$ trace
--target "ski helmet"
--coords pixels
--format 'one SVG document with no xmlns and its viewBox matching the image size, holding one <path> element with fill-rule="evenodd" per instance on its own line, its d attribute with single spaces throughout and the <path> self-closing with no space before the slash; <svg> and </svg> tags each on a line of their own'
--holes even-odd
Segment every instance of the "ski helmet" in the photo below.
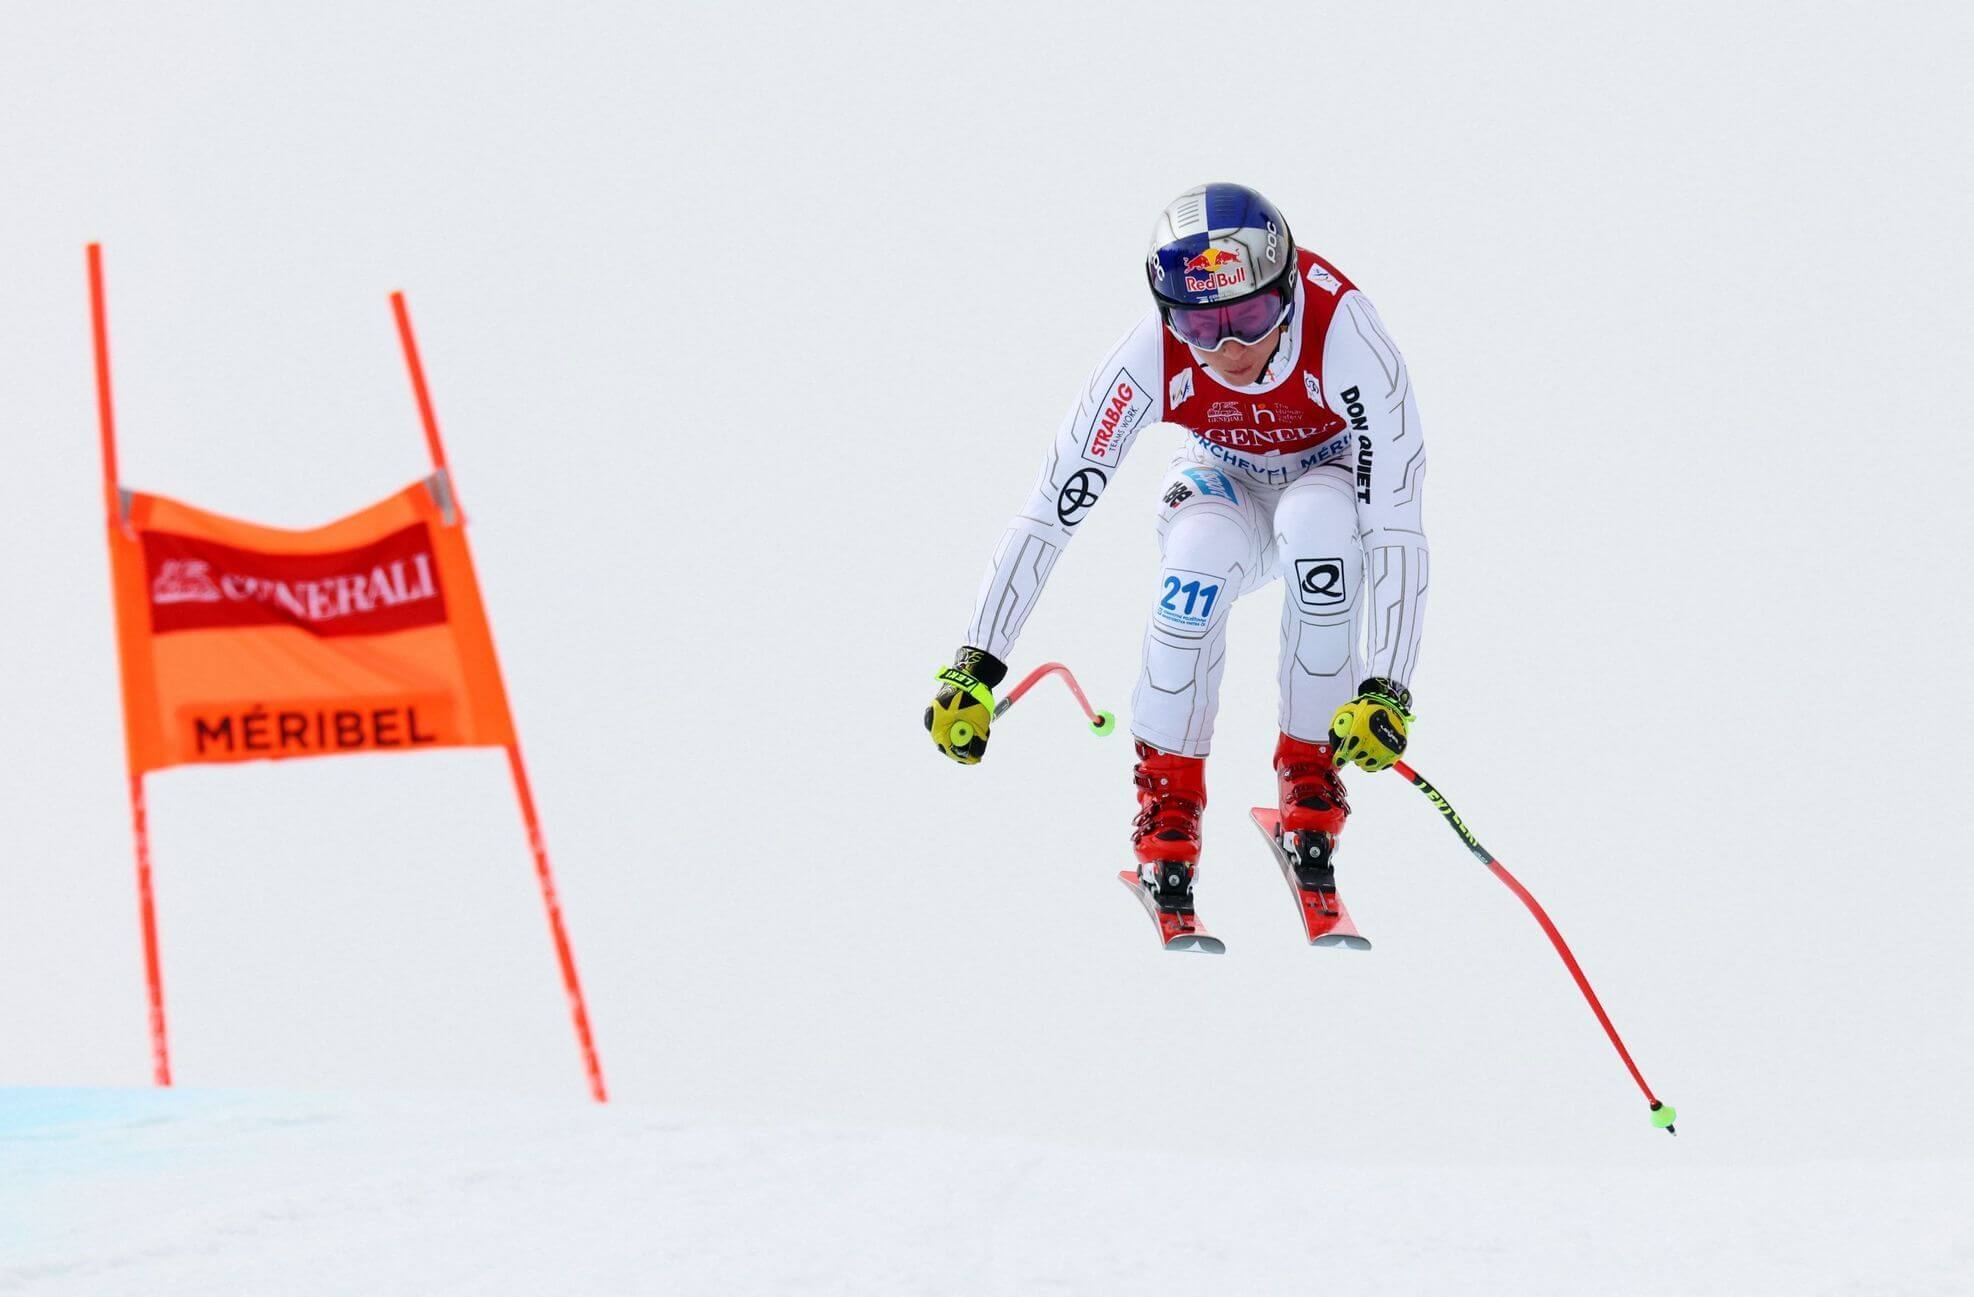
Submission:
<svg viewBox="0 0 1974 1297">
<path fill-rule="evenodd" d="M 1288 224 L 1278 209 L 1256 190 L 1233 183 L 1213 183 L 1190 189 L 1171 202 L 1159 216 L 1147 258 L 1147 279 L 1166 323 L 1183 341 L 1209 349 L 1231 336 L 1253 343 L 1277 326 L 1293 299 L 1295 250 Z M 1242 310 L 1217 310 L 1261 297 Z"/>
</svg>

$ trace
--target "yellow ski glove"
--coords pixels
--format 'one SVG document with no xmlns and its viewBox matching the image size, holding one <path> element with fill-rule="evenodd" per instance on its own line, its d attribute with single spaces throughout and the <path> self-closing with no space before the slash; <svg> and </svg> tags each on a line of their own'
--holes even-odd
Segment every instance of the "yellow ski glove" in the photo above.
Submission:
<svg viewBox="0 0 1974 1297">
<path fill-rule="evenodd" d="M 1357 697 L 1338 710 L 1329 726 L 1334 743 L 1333 761 L 1338 767 L 1352 763 L 1371 773 L 1387 769 L 1402 756 L 1407 744 L 1407 725 L 1412 720 L 1410 691 L 1386 678 L 1374 677 L 1361 683 Z"/>
<path fill-rule="evenodd" d="M 937 676 L 940 686 L 931 705 L 925 711 L 924 722 L 936 745 L 946 756 L 963 764 L 976 764 L 983 758 L 995 707 L 992 689 L 1005 678 L 1007 667 L 986 651 L 964 646 L 956 654 L 954 666 L 941 671 Z"/>
</svg>

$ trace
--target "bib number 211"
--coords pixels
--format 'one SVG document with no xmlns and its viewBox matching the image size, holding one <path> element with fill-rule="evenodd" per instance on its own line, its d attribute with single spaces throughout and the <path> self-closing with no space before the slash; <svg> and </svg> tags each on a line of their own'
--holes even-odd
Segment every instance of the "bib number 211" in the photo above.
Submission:
<svg viewBox="0 0 1974 1297">
<path fill-rule="evenodd" d="M 1163 609 L 1189 617 L 1196 616 L 1203 620 L 1210 617 L 1213 604 L 1221 587 L 1218 583 L 1205 585 L 1196 580 L 1181 584 L 1177 577 L 1168 575 L 1165 579 L 1165 593 L 1160 605 Z M 1183 610 L 1175 601 L 1182 595 L 1186 596 Z"/>
</svg>

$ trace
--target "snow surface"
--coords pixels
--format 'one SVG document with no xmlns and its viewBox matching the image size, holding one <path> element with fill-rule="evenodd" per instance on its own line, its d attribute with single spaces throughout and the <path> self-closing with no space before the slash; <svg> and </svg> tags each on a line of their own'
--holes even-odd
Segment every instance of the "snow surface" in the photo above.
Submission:
<svg viewBox="0 0 1974 1297">
<path fill-rule="evenodd" d="M 796 1123 L 710 1121 L 652 1108 L 525 1104 L 495 1098 L 12 1090 L 0 1098 L 1 1218 L 0 1293 L 146 1297 L 160 1293 L 690 1293 L 999 1294 L 1199 1291 L 1221 1293 L 1757 1295 L 1963 1294 L 1974 1289 L 1974 1170 L 1965 1161 L 1805 1161 L 1786 1169 L 1724 1162 L 1651 1168 L 1510 1162 L 1423 1166 L 1325 1157 L 1233 1158 L 1191 1148 L 1180 1124 L 1135 1153 L 1018 1138 Z M 1283 1121 L 1313 1119 L 1285 1104 Z"/>
</svg>

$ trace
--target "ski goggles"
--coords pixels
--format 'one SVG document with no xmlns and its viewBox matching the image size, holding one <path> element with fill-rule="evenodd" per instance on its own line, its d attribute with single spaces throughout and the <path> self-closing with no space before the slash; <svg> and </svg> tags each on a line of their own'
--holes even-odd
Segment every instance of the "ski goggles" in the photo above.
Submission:
<svg viewBox="0 0 1974 1297">
<path fill-rule="evenodd" d="M 1226 304 L 1191 307 L 1161 303 L 1166 325 L 1179 340 L 1201 351 L 1214 351 L 1231 339 L 1250 345 L 1260 342 L 1282 324 L 1293 307 L 1292 292 L 1266 291 Z M 1293 284 L 1293 276 L 1284 276 L 1288 283 Z"/>
</svg>

